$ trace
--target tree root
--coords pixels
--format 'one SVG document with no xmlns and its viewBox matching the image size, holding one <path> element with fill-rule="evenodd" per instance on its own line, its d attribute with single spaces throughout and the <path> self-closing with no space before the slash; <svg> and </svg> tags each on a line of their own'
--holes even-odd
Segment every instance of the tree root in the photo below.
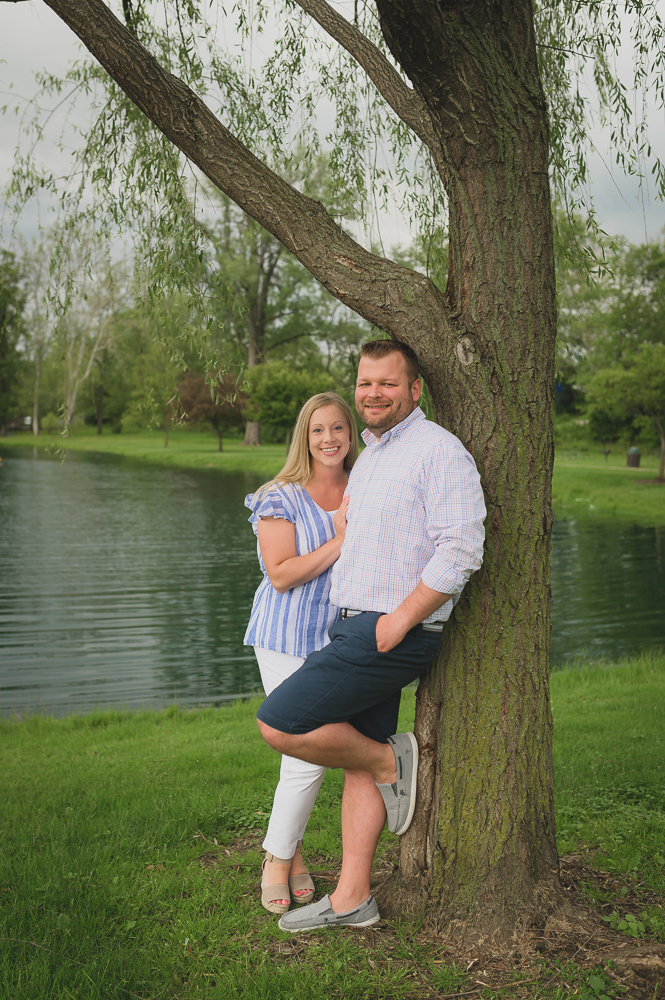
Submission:
<svg viewBox="0 0 665 1000">
<path fill-rule="evenodd" d="M 623 913 L 631 912 L 638 917 L 645 904 L 664 906 L 665 898 L 641 888 L 638 875 L 615 876 L 587 866 L 583 857 L 571 856 L 561 859 L 560 879 L 554 876 L 539 883 L 531 906 L 511 916 L 490 911 L 478 914 L 473 922 L 447 918 L 444 910 L 428 896 L 423 877 L 419 886 L 403 886 L 397 867 L 383 867 L 373 888 L 382 916 L 395 915 L 399 906 L 402 915 L 411 913 L 420 923 L 421 933 L 443 947 L 450 961 L 462 966 L 484 965 L 485 969 L 532 968 L 537 963 L 566 960 L 588 970 L 602 967 L 605 973 L 628 990 L 628 997 L 665 998 L 665 944 L 631 938 L 612 929 L 602 918 L 618 909 Z M 595 906 L 583 888 L 593 887 L 605 901 Z"/>
</svg>

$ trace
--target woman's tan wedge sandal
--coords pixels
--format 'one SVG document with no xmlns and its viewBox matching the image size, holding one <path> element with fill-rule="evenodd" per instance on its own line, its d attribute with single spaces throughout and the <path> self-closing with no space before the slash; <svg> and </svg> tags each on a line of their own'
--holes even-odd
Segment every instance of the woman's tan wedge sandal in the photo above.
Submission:
<svg viewBox="0 0 665 1000">
<path fill-rule="evenodd" d="M 282 914 L 288 911 L 290 903 L 290 892 L 288 884 L 264 885 L 262 881 L 261 886 L 261 901 L 264 908 L 270 912 L 278 914 Z M 267 852 L 262 867 L 264 871 L 266 863 L 290 864 L 291 859 L 282 859 L 272 855 Z M 275 901 L 283 899 L 289 900 L 286 904 Z"/>
<path fill-rule="evenodd" d="M 288 880 L 289 884 L 289 888 L 295 902 L 301 905 L 311 902 L 315 889 L 314 884 L 309 873 L 305 872 L 300 874 L 290 875 Z M 303 840 L 297 841 L 297 847 L 302 848 Z M 307 890 L 297 895 L 298 890 Z"/>
</svg>

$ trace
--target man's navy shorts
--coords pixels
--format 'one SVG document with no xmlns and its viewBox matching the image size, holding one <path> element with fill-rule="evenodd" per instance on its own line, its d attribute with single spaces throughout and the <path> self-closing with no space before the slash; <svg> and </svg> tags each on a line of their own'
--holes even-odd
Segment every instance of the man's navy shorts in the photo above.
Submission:
<svg viewBox="0 0 665 1000">
<path fill-rule="evenodd" d="M 395 648 L 387 652 L 378 652 L 376 640 L 376 625 L 380 612 L 364 612 L 335 623 L 329 630 L 330 644 L 310 654 L 302 666 L 269 695 L 258 710 L 257 718 L 270 727 L 287 734 L 305 734 L 330 723 L 349 722 L 359 731 L 370 738 L 383 743 L 396 732 L 401 690 L 427 670 L 437 653 L 441 637 L 440 633 L 424 630 L 420 625 L 413 627 Z"/>
</svg>

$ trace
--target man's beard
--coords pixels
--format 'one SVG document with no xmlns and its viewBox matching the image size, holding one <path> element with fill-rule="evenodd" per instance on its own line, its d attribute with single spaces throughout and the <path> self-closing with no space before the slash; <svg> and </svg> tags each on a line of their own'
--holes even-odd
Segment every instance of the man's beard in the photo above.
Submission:
<svg viewBox="0 0 665 1000">
<path fill-rule="evenodd" d="M 366 414 L 364 405 L 360 409 L 356 407 L 358 413 L 368 430 L 375 431 L 382 431 L 390 429 L 402 421 L 416 406 L 415 401 L 412 406 L 411 410 L 407 410 L 407 405 L 403 400 L 396 405 L 389 406 L 382 415 L 370 416 Z"/>
</svg>

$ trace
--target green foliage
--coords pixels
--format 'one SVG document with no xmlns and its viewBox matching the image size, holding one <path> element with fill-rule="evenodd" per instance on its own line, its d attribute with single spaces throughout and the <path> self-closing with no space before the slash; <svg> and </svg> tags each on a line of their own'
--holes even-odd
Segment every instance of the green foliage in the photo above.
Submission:
<svg viewBox="0 0 665 1000">
<path fill-rule="evenodd" d="M 275 363 L 258 366 L 247 371 L 248 396 L 249 402 L 247 411 L 249 418 L 265 422 L 285 431 L 293 427 L 300 409 L 304 402 L 311 396 L 334 388 L 334 378 L 324 371 L 295 370 L 283 363 Z"/>
<path fill-rule="evenodd" d="M 369 231 L 382 211 L 397 205 L 410 217 L 435 281 L 446 281 L 440 266 L 446 217 L 445 195 L 429 153 L 380 97 L 354 58 L 322 31 L 292 1 L 240 0 L 224 15 L 224 31 L 220 32 L 217 14 L 203 5 L 167 0 L 162 5 L 148 0 L 138 5 L 115 4 L 118 13 L 131 21 L 131 30 L 163 66 L 208 101 L 234 135 L 286 179 L 322 200 L 336 218 L 360 220 Z M 17 209 L 44 187 L 55 193 L 72 225 L 94 217 L 97 230 L 110 232 L 119 227 L 135 238 L 136 258 L 148 278 L 152 299 L 179 292 L 200 316 L 200 330 L 214 332 L 216 317 L 205 297 L 203 277 L 210 267 L 206 227 L 200 225 L 206 199 L 192 182 L 184 159 L 132 104 L 114 82 L 95 62 L 82 60 L 62 78 L 43 72 L 33 120 L 25 118 L 29 152 L 17 155 L 9 194 Z M 646 96 L 662 103 L 664 88 L 663 25 L 655 7 L 645 4 L 566 2 L 536 5 L 536 40 L 551 126 L 551 168 L 555 191 L 569 218 L 579 205 L 587 207 L 586 239 L 568 241 L 567 253 L 585 271 L 596 269 L 594 245 L 599 236 L 587 190 L 591 119 L 601 120 L 611 136 L 612 156 L 628 174 L 642 174 L 651 160 L 657 191 L 663 191 L 663 165 L 651 152 L 646 125 Z M 42 131 L 39 109 L 50 99 L 73 100 L 82 93 L 93 103 L 94 119 L 73 156 L 69 179 L 42 172 L 34 151 Z M 354 20 L 360 31 L 393 63 L 382 35 L 374 4 L 355 5 Z M 309 192 L 306 179 L 316 177 L 324 149 L 328 160 L 326 182 Z M 630 79 L 622 79 L 617 69 L 619 48 L 633 56 Z M 319 113 L 322 102 L 330 109 L 332 118 L 322 130 Z M 219 45 L 219 38 L 229 39 L 228 52 Z M 565 227 L 559 226 L 560 241 L 566 244 Z"/>
<path fill-rule="evenodd" d="M 646 930 L 645 923 L 639 920 L 633 915 L 628 913 L 622 918 L 616 909 L 612 914 L 601 918 L 605 921 L 614 929 L 630 937 L 637 938 L 644 937 Z"/>
<path fill-rule="evenodd" d="M 50 434 L 61 429 L 62 427 L 62 421 L 53 412 L 49 412 L 42 418 L 40 422 L 42 430 Z"/>
<path fill-rule="evenodd" d="M 626 355 L 622 364 L 596 372 L 589 384 L 587 396 L 588 410 L 591 419 L 599 427 L 610 425 L 610 434 L 616 439 L 618 427 L 629 424 L 635 434 L 644 428 L 655 427 L 661 444 L 661 458 L 658 478 L 662 479 L 665 462 L 665 344 L 643 343 L 632 356 Z"/>
<path fill-rule="evenodd" d="M 645 420 L 665 418 L 665 344 L 642 344 L 632 356 L 626 356 L 623 364 L 600 370 L 595 374 L 588 387 L 587 397 L 590 415 L 600 414 L 636 421 L 638 426 Z"/>
<path fill-rule="evenodd" d="M 25 306 L 25 293 L 22 287 L 22 274 L 14 254 L 6 250 L 0 250 L 0 427 L 3 431 L 10 416 L 13 416 L 18 402 L 17 385 L 21 359 L 19 351 L 19 342 L 24 332 L 23 313 Z"/>
<path fill-rule="evenodd" d="M 584 1000 L 610 1000 L 610 995 L 616 995 L 614 988 L 614 984 L 610 982 L 600 973 L 590 975 L 586 982 L 587 989 L 581 995 Z"/>
</svg>

